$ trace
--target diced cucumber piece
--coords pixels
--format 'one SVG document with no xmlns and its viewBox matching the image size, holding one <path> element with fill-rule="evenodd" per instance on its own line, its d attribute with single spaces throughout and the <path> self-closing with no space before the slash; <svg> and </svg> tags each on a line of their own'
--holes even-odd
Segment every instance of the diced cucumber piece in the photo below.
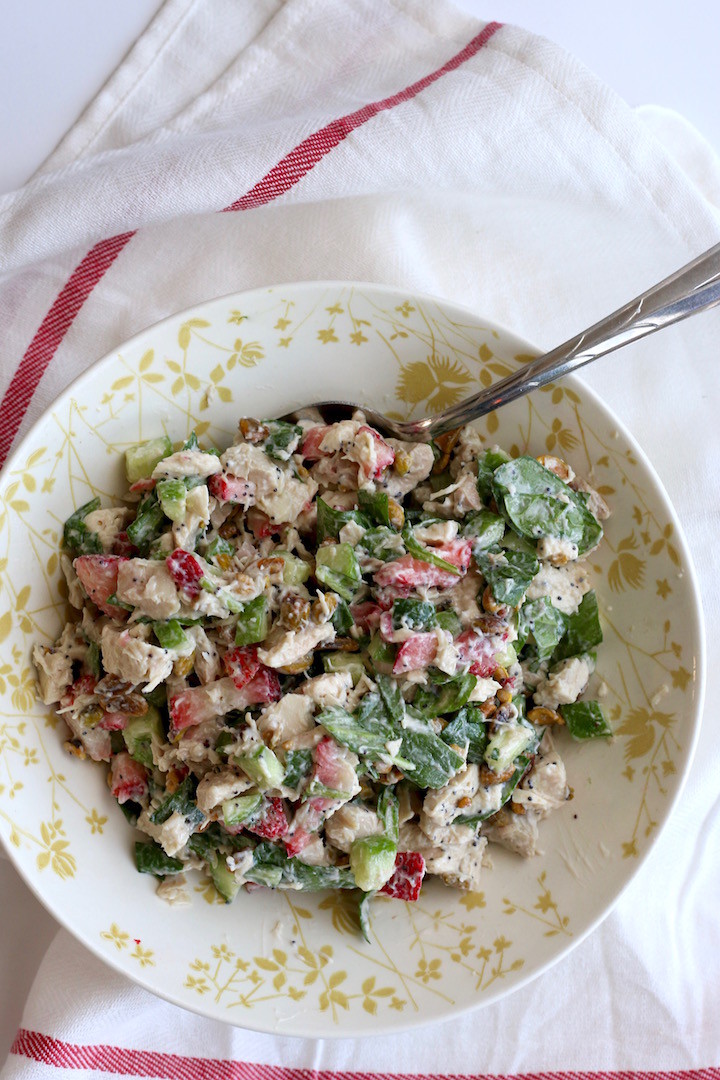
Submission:
<svg viewBox="0 0 720 1080">
<path fill-rule="evenodd" d="M 309 777 L 313 768 L 312 750 L 308 749 L 288 750 L 285 756 L 285 773 L 283 785 L 287 787 L 297 789 L 303 781 Z"/>
<path fill-rule="evenodd" d="M 177 620 L 172 619 L 165 622 L 160 621 L 152 623 L 153 631 L 161 647 L 165 649 L 172 649 L 177 651 L 191 649 L 192 643 Z"/>
<path fill-rule="evenodd" d="M 150 704 L 146 713 L 140 716 L 130 718 L 121 733 L 128 752 L 132 758 L 141 764 L 149 768 L 153 767 L 152 741 L 154 737 L 157 742 L 161 742 L 164 737 L 162 723 L 159 710 Z"/>
<path fill-rule="evenodd" d="M 260 793 L 241 795 L 222 803 L 223 818 L 226 825 L 235 826 L 250 818 L 261 806 L 263 798 Z"/>
<path fill-rule="evenodd" d="M 261 642 L 268 634 L 269 625 L 267 597 L 261 595 L 244 604 L 238 618 L 235 634 L 235 644 L 240 646 Z"/>
<path fill-rule="evenodd" d="M 136 518 L 127 528 L 127 537 L 140 551 L 144 556 L 148 553 L 153 542 L 158 539 L 164 529 L 166 520 L 162 507 L 154 491 L 143 500 L 139 506 Z"/>
<path fill-rule="evenodd" d="M 484 754 L 484 759 L 487 765 L 495 772 L 499 774 L 507 770 L 518 756 L 533 742 L 535 735 L 531 729 L 523 725 L 508 726 L 490 738 Z"/>
<path fill-rule="evenodd" d="M 156 490 L 163 512 L 172 522 L 179 522 L 185 517 L 186 507 L 187 487 L 182 479 L 169 479 L 157 482 Z"/>
<path fill-rule="evenodd" d="M 246 754 L 235 756 L 235 761 L 258 787 L 262 790 L 273 788 L 279 788 L 282 784 L 284 776 L 284 770 L 282 764 L 272 750 L 264 745 Z"/>
<path fill-rule="evenodd" d="M 222 554 L 231 557 L 235 554 L 236 547 L 227 540 L 217 536 L 206 548 L 204 556 L 206 560 L 215 559 Z"/>
<path fill-rule="evenodd" d="M 239 891 L 240 887 L 233 873 L 229 869 L 223 857 L 220 857 L 214 866 L 210 866 L 210 872 L 213 883 L 217 891 L 226 903 L 231 903 Z"/>
<path fill-rule="evenodd" d="M 504 667 L 507 671 L 512 666 L 517 663 L 517 653 L 513 643 L 506 643 L 503 648 L 496 653 L 494 658 L 496 665 Z"/>
<path fill-rule="evenodd" d="M 362 580 L 362 576 L 355 552 L 351 545 L 342 543 L 325 545 L 319 548 L 316 554 L 316 568 L 315 575 L 317 580 L 340 595 L 346 601 L 350 602 Z"/>
<path fill-rule="evenodd" d="M 282 558 L 284 563 L 283 574 L 283 583 L 286 585 L 298 585 L 303 583 L 310 577 L 310 567 L 308 563 L 286 551 L 282 550 L 273 551 L 273 557 L 278 557 Z"/>
<path fill-rule="evenodd" d="M 103 548 L 98 534 L 89 530 L 84 522 L 84 518 L 90 513 L 100 508 L 100 499 L 96 497 L 78 508 L 65 522 L 63 532 L 63 542 L 65 547 L 74 555 L 102 553 Z"/>
<path fill-rule="evenodd" d="M 370 892 L 380 889 L 390 878 L 394 872 L 397 849 L 396 843 L 387 836 L 370 836 L 353 841 L 350 852 L 350 866 L 358 888 L 365 892 Z"/>
<path fill-rule="evenodd" d="M 139 480 L 150 476 L 153 470 L 160 460 L 172 454 L 173 450 L 172 444 L 168 436 L 162 436 L 133 446 L 126 450 L 125 456 L 126 474 L 128 482 L 132 484 Z"/>
<path fill-rule="evenodd" d="M 326 673 L 341 672 L 345 671 L 350 673 L 353 681 L 353 686 L 356 686 L 362 676 L 365 672 L 364 664 L 357 654 L 341 652 L 336 652 L 332 653 L 325 653 L 322 657 L 323 667 Z"/>
</svg>

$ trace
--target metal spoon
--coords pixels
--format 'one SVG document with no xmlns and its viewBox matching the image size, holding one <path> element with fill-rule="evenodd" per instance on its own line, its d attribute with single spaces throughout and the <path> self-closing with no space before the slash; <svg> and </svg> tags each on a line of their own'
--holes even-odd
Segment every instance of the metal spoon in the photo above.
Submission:
<svg viewBox="0 0 720 1080">
<path fill-rule="evenodd" d="M 720 304 L 720 244 L 717 244 L 619 309 L 554 349 L 489 387 L 434 416 L 412 421 L 396 421 L 367 406 L 343 401 L 322 401 L 306 407 L 319 410 L 327 423 L 349 418 L 355 409 L 362 409 L 369 424 L 384 434 L 407 440 L 428 442 L 447 431 L 459 427 L 583 366 L 625 345 L 692 315 Z M 304 410 L 298 409 L 291 416 L 302 415 Z"/>
</svg>

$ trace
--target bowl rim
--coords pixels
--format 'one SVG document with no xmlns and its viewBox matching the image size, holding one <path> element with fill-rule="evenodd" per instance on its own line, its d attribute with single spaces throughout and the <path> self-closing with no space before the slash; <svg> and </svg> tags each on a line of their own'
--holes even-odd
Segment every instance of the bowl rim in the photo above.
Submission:
<svg viewBox="0 0 720 1080">
<path fill-rule="evenodd" d="M 667 516 L 673 524 L 692 603 L 692 629 L 699 645 L 694 659 L 694 687 L 689 714 L 693 727 L 682 772 L 674 795 L 663 805 L 663 821 L 633 864 L 624 883 L 596 918 L 538 967 L 518 978 L 508 989 L 499 989 L 429 1021 L 420 1011 L 394 1023 L 383 1024 L 382 1032 L 373 1032 L 371 1023 L 359 1018 L 361 1030 L 356 1034 L 330 1027 L 321 1035 L 308 1036 L 282 1030 L 282 1022 L 271 1027 L 249 1014 L 241 1025 L 232 1017 L 202 1009 L 202 998 L 196 1005 L 155 987 L 141 969 L 130 973 L 113 955 L 89 940 L 67 918 L 59 916 L 34 881 L 18 863 L 11 845 L 0 831 L 0 844 L 17 873 L 52 918 L 89 952 L 125 978 L 172 1005 L 237 1028 L 297 1039 L 343 1039 L 395 1034 L 432 1023 L 444 1023 L 491 1005 L 523 988 L 567 956 L 609 916 L 650 857 L 679 802 L 693 764 L 703 718 L 707 676 L 707 641 L 699 580 L 680 519 L 652 462 L 622 419 L 615 414 L 592 387 L 572 373 L 561 380 L 572 388 L 577 387 L 601 416 L 615 424 L 649 476 Z M 472 307 L 420 290 L 375 282 L 335 279 L 276 282 L 206 298 L 150 323 L 100 356 L 75 377 L 32 423 L 5 461 L 0 472 L 0 489 L 18 463 L 36 432 L 90 375 L 111 364 L 118 351 L 134 347 L 149 334 L 166 328 L 182 318 L 189 318 L 212 306 L 267 295 L 268 291 L 287 289 L 302 291 L 355 288 L 383 296 L 432 303 L 468 318 L 473 323 L 516 343 L 517 349 L 540 356 L 542 350 L 500 322 L 483 317 Z"/>
</svg>

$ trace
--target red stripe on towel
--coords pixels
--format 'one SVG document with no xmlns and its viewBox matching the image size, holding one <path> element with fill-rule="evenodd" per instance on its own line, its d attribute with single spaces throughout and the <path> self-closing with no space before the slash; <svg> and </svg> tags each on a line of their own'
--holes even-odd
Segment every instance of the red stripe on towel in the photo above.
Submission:
<svg viewBox="0 0 720 1080">
<path fill-rule="evenodd" d="M 0 468 L 4 462 L 38 385 L 66 334 L 92 291 L 134 235 L 133 231 L 102 240 L 93 247 L 78 265 L 50 308 L 24 355 L 0 403 Z M 277 163 L 253 188 L 223 211 L 240 211 L 265 205 L 288 191 L 324 157 L 353 131 L 378 114 L 410 100 L 444 75 L 456 69 L 479 51 L 501 26 L 492 21 L 461 50 L 441 67 L 397 93 L 333 121 L 304 140 Z"/>
<path fill-rule="evenodd" d="M 155 1078 L 159 1080 L 720 1080 L 720 1068 L 685 1070 L 563 1071 L 514 1074 L 505 1077 L 494 1074 L 414 1074 L 351 1072 L 337 1072 L 284 1067 L 247 1062 L 191 1057 L 104 1045 L 88 1045 L 72 1044 L 34 1031 L 19 1029 L 10 1053 L 51 1067 Z"/>
</svg>

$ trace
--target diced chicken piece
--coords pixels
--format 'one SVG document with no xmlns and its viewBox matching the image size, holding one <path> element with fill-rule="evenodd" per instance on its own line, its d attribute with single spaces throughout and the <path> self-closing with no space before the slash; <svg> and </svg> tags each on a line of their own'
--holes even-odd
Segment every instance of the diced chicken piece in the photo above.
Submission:
<svg viewBox="0 0 720 1080">
<path fill-rule="evenodd" d="M 486 786 L 479 786 L 468 805 L 462 809 L 463 814 L 471 815 L 482 814 L 490 814 L 499 810 L 502 804 L 503 792 L 503 784 L 499 783 Z"/>
<path fill-rule="evenodd" d="M 156 896 L 168 904 L 175 907 L 188 906 L 192 904 L 192 899 L 186 887 L 187 882 L 183 874 L 167 876 L 164 880 L 160 881 L 156 889 Z"/>
<path fill-rule="evenodd" d="M 449 825 L 458 814 L 464 812 L 457 804 L 464 799 L 471 799 L 477 791 L 479 786 L 479 767 L 475 764 L 470 764 L 456 774 L 442 787 L 438 789 L 431 789 L 426 796 L 423 805 L 423 811 L 426 816 L 441 825 Z"/>
<path fill-rule="evenodd" d="M 453 484 L 435 493 L 432 499 L 423 503 L 423 509 L 427 512 L 438 516 L 451 518 L 463 516 L 471 511 L 480 509 L 482 505 L 477 489 L 476 477 L 472 472 L 461 472 Z"/>
<path fill-rule="evenodd" d="M 218 650 L 214 643 L 209 639 L 204 629 L 200 626 L 187 627 L 185 632 L 194 644 L 194 670 L 203 685 L 213 682 L 220 676 L 222 667 Z"/>
<path fill-rule="evenodd" d="M 290 466 L 281 466 L 273 462 L 259 447 L 246 443 L 242 443 L 231 447 L 223 454 L 220 460 L 224 469 L 228 474 L 252 482 L 255 487 L 255 505 L 266 514 L 272 523 L 294 522 L 305 506 L 314 497 L 318 486 L 311 478 L 304 482 L 296 479 Z"/>
<path fill-rule="evenodd" d="M 552 669 L 534 692 L 534 700 L 537 705 L 556 710 L 560 704 L 569 704 L 575 702 L 587 685 L 591 672 L 591 665 L 585 657 L 573 657 L 563 661 Z"/>
<path fill-rule="evenodd" d="M 345 455 L 352 449 L 358 432 L 363 425 L 358 420 L 346 420 L 327 426 L 318 447 L 321 453 L 328 455 L 339 452 Z"/>
<path fill-rule="evenodd" d="M 536 600 L 546 596 L 554 606 L 567 615 L 576 613 L 583 597 L 592 587 L 588 572 L 583 563 L 572 563 L 561 567 L 557 567 L 544 563 L 528 588 L 526 595 L 526 600 Z"/>
<path fill-rule="evenodd" d="M 396 456 L 395 467 L 387 471 L 377 485 L 391 497 L 399 500 L 430 475 L 434 462 L 434 456 L 431 447 L 427 444 L 419 444 L 393 439 L 386 440 L 394 451 Z M 398 455 L 402 455 L 399 459 L 408 466 L 406 471 L 401 474 L 397 469 Z"/>
<path fill-rule="evenodd" d="M 448 543 L 457 537 L 459 529 L 459 525 L 457 521 L 451 520 L 436 522 L 429 525 L 420 525 L 415 527 L 414 532 L 415 538 L 421 542 L 428 545 Z"/>
<path fill-rule="evenodd" d="M 111 736 L 109 731 L 96 727 L 86 727 L 82 711 L 76 716 L 73 711 L 63 712 L 63 718 L 74 737 L 79 740 L 89 757 L 94 761 L 109 761 L 111 757 Z"/>
<path fill-rule="evenodd" d="M 325 830 L 325 834 L 328 841 L 333 847 L 345 853 L 349 853 L 354 840 L 381 834 L 383 829 L 377 814 L 374 810 L 361 804 L 347 803 L 338 809 L 334 815 L 328 820 Z"/>
<path fill-rule="evenodd" d="M 437 651 L 433 662 L 437 668 L 449 675 L 454 676 L 458 667 L 459 657 L 459 653 L 453 642 L 453 636 L 451 632 L 437 626 L 434 631 L 437 641 Z"/>
<path fill-rule="evenodd" d="M 579 477 L 575 477 L 571 482 L 570 485 L 576 492 L 585 493 L 588 497 L 586 505 L 590 512 L 594 515 L 597 520 L 602 521 L 608 519 L 611 515 L 611 511 L 604 499 L 594 488 L 583 479 Z"/>
<path fill-rule="evenodd" d="M 73 683 L 72 661 L 65 651 L 56 647 L 49 647 L 35 642 L 32 652 L 32 659 L 37 672 L 40 698 L 44 704 L 49 705 L 60 701 L 68 688 Z"/>
<path fill-rule="evenodd" d="M 299 693 L 307 696 L 320 710 L 332 705 L 338 705 L 342 707 L 346 705 L 348 692 L 352 687 L 352 678 L 349 672 L 343 671 L 332 673 L 328 673 L 314 677 L 301 686 Z"/>
<path fill-rule="evenodd" d="M 160 844 L 168 856 L 175 857 L 186 845 L 195 828 L 194 824 L 190 822 L 178 811 L 174 811 L 164 823 L 158 824 L 151 822 L 149 811 L 143 811 L 138 820 L 138 828 Z"/>
<path fill-rule="evenodd" d="M 218 771 L 212 771 L 206 774 L 197 786 L 196 801 L 198 806 L 203 812 L 208 813 L 225 801 L 233 798 L 252 787 L 252 783 L 240 769 L 231 766 Z"/>
<path fill-rule="evenodd" d="M 483 589 L 483 579 L 474 566 L 453 586 L 449 596 L 452 605 L 464 628 L 471 625 L 481 617 L 481 610 L 478 601 Z"/>
<path fill-rule="evenodd" d="M 194 551 L 196 541 L 200 532 L 206 528 L 210 520 L 210 502 L 208 488 L 204 485 L 199 485 L 189 491 L 186 498 L 186 508 L 183 520 L 173 525 L 172 533 L 174 547 Z"/>
<path fill-rule="evenodd" d="M 87 606 L 82 609 L 82 615 L 80 627 L 87 640 L 100 646 L 102 631 L 106 625 L 110 625 L 109 619 L 105 617 L 94 615 Z"/>
<path fill-rule="evenodd" d="M 173 660 L 164 649 L 148 644 L 135 634 L 135 628 L 120 630 L 111 626 L 107 626 L 102 630 L 101 641 L 102 662 L 106 671 L 113 674 L 134 685 L 145 685 L 147 692 L 162 682 L 172 673 Z"/>
<path fill-rule="evenodd" d="M 278 701 L 267 706 L 262 712 L 257 722 L 257 727 L 264 740 L 274 747 L 301 733 L 312 729 L 316 725 L 313 716 L 313 701 L 299 692 L 285 695 Z"/>
<path fill-rule="evenodd" d="M 50 647 L 37 643 L 33 646 L 32 659 L 37 671 L 41 700 L 46 704 L 52 704 L 59 701 L 73 681 L 72 668 L 73 661 L 84 661 L 87 654 L 87 645 L 79 626 L 73 623 L 67 623 L 59 639 Z"/>
<path fill-rule="evenodd" d="M 483 836 L 476 836 L 467 844 L 455 845 L 445 848 L 440 855 L 426 859 L 426 873 L 438 875 L 448 885 L 471 891 L 478 891 L 481 884 L 484 851 L 487 845 L 487 839 Z"/>
<path fill-rule="evenodd" d="M 483 826 L 483 834 L 489 842 L 499 844 L 509 850 L 525 858 L 531 857 L 537 853 L 538 832 L 537 819 L 533 811 L 528 811 L 521 815 L 504 808 Z"/>
<path fill-rule="evenodd" d="M 327 735 L 327 730 L 320 725 L 316 725 L 310 729 L 293 736 L 292 736 L 283 743 L 282 748 L 284 752 L 307 749 L 314 749 Z"/>
<path fill-rule="evenodd" d="M 475 461 L 485 453 L 486 448 L 483 443 L 480 433 L 476 428 L 467 425 L 461 429 L 457 442 L 453 450 L 452 459 L 449 467 L 452 478 L 457 478 L 464 467 L 469 465 L 475 471 Z M 500 447 L 491 448 L 497 451 Z"/>
<path fill-rule="evenodd" d="M 501 688 L 501 684 L 490 678 L 477 677 L 476 684 L 472 691 L 468 700 L 474 703 L 482 703 L 494 697 Z"/>
<path fill-rule="evenodd" d="M 132 604 L 138 615 L 145 615 L 156 620 L 166 620 L 179 612 L 181 606 L 176 585 L 164 561 L 133 558 L 119 563 L 116 593 L 119 599 L 126 603 Z"/>
<path fill-rule="evenodd" d="M 298 860 L 306 865 L 319 866 L 327 866 L 332 865 L 331 854 L 319 835 L 313 835 L 309 841 L 301 848 L 297 855 Z"/>
<path fill-rule="evenodd" d="M 117 535 L 124 530 L 132 517 L 132 513 L 129 509 L 122 507 L 111 507 L 93 511 L 84 517 L 84 524 L 90 532 L 96 533 L 102 545 L 103 552 L 108 553 L 112 552 Z"/>
<path fill-rule="evenodd" d="M 354 521 L 348 521 L 340 530 L 338 536 L 339 542 L 349 544 L 355 547 L 362 538 L 366 531 L 361 525 Z"/>
<path fill-rule="evenodd" d="M 569 794 L 565 765 L 554 746 L 550 733 L 546 731 L 540 746 L 540 751 L 532 769 L 513 793 L 512 802 L 524 805 L 526 809 L 532 809 L 540 821 L 554 810 L 559 808 L 567 801 Z"/>
<path fill-rule="evenodd" d="M 556 566 L 561 566 L 578 558 L 578 545 L 572 542 L 550 536 L 539 538 L 537 545 L 538 558 L 549 562 Z"/>
<path fill-rule="evenodd" d="M 68 599 L 71 605 L 78 610 L 83 610 L 85 603 L 85 593 L 74 569 L 72 561 L 67 554 L 62 553 L 60 557 L 61 568 L 67 584 L 68 592 Z"/>
<path fill-rule="evenodd" d="M 218 473 L 222 470 L 221 460 L 216 456 L 197 449 L 191 450 L 181 450 L 161 460 L 155 467 L 152 474 L 153 479 L 197 477 L 205 478 Z"/>
<path fill-rule="evenodd" d="M 309 624 L 299 631 L 273 631 L 267 641 L 267 647 L 258 649 L 258 656 L 262 663 L 272 668 L 280 668 L 288 666 L 306 655 L 320 645 L 332 641 L 336 635 L 335 627 L 329 622 L 318 624 Z"/>
<path fill-rule="evenodd" d="M 221 757 L 214 749 L 223 725 L 221 716 L 208 720 L 181 733 L 179 741 L 174 749 L 176 761 L 190 766 L 196 775 L 200 775 L 221 764 Z"/>
<path fill-rule="evenodd" d="M 419 821 L 419 826 L 429 842 L 442 848 L 451 845 L 462 845 L 470 843 L 475 834 L 476 830 L 475 826 L 465 824 L 449 825 L 444 825 L 422 812 Z M 468 813 L 467 809 L 463 808 L 462 813 Z"/>
</svg>

